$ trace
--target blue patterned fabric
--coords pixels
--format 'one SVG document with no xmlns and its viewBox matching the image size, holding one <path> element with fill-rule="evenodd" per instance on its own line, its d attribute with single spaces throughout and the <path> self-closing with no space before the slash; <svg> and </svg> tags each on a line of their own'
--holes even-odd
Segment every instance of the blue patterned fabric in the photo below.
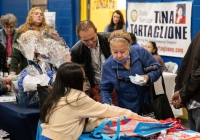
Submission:
<svg viewBox="0 0 200 140">
<path fill-rule="evenodd" d="M 49 85 L 52 85 L 53 81 L 53 72 L 52 71 L 48 71 L 47 74 L 50 78 Z"/>
<path fill-rule="evenodd" d="M 27 70 L 25 69 L 23 69 L 18 79 L 18 90 L 20 91 L 24 91 L 23 84 L 23 80 L 28 74 Z"/>
</svg>

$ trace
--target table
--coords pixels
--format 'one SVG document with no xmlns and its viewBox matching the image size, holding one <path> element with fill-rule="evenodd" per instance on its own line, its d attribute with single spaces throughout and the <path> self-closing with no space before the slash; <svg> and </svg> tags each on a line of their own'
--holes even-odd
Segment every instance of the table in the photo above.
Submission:
<svg viewBox="0 0 200 140">
<path fill-rule="evenodd" d="M 14 102 L 16 99 L 12 96 L 0 96 L 0 102 Z"/>
<path fill-rule="evenodd" d="M 185 138 L 186 139 L 188 138 L 189 140 L 189 138 L 192 139 L 192 136 L 194 140 L 196 139 L 194 138 L 199 139 L 200 139 L 200 133 L 190 130 L 183 130 L 185 131 L 174 132 L 171 134 L 166 134 L 168 135 L 173 139 L 177 140 L 181 139 L 180 137 L 186 134 L 187 134 L 187 138 Z M 78 140 L 102 140 L 101 138 L 99 139 L 91 138 L 90 135 L 91 137 L 91 133 L 83 133 L 79 138 Z M 122 137 L 119 139 L 124 140 L 147 140 L 147 138 L 143 137 L 144 138 L 138 137 L 132 137 L 134 136 L 130 137 L 126 138 L 128 137 Z"/>
<path fill-rule="evenodd" d="M 11 140 L 35 140 L 36 136 L 37 126 L 40 114 L 40 112 L 39 108 L 27 108 L 21 107 L 13 102 L 0 102 L 0 129 L 2 129 L 9 133 L 11 136 Z"/>
<path fill-rule="evenodd" d="M 163 76 L 165 84 L 166 92 L 166 93 L 169 101 L 174 94 L 174 92 L 175 80 L 176 74 L 171 73 L 167 72 L 163 72 Z M 176 109 L 171 105 L 170 105 L 174 114 L 175 117 L 178 117 L 183 115 L 182 107 L 181 109 Z M 159 90 L 157 91 L 163 93 L 160 88 L 162 87 L 161 81 L 161 77 L 159 80 L 155 82 L 154 87 L 155 85 L 155 90 Z"/>
<path fill-rule="evenodd" d="M 97 138 L 99 139 L 92 137 L 91 138 L 91 133 L 82 133 L 80 137 L 79 136 L 78 140 L 102 140 L 102 138 Z M 129 139 L 136 140 L 143 140 L 141 138 L 132 136 L 127 137 L 129 138 L 125 137 L 121 137 L 121 140 L 131 140 Z M 145 137 L 144 139 L 146 140 Z"/>
</svg>

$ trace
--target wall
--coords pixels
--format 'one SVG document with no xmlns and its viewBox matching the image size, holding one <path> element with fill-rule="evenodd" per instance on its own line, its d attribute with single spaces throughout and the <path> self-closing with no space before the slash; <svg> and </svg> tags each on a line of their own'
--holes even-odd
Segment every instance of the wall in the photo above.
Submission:
<svg viewBox="0 0 200 140">
<path fill-rule="evenodd" d="M 76 26 L 79 21 L 80 17 L 79 10 L 80 12 L 80 1 L 78 0 L 48 0 L 48 11 L 51 12 L 56 12 L 56 29 L 60 35 L 61 36 L 65 39 L 66 43 L 68 44 L 70 48 L 78 41 L 78 37 L 76 35 Z"/>
<path fill-rule="evenodd" d="M 79 10 L 80 12 L 80 1 L 78 0 L 48 0 L 48 4 L 47 7 L 50 13 L 51 12 L 56 12 L 56 28 L 58 32 L 65 40 L 67 44 L 71 47 L 78 41 L 78 37 L 76 35 L 76 26 L 79 21 L 80 17 Z M 31 6 L 30 4 L 30 0 L 0 0 L 0 15 L 5 15 L 3 14 L 11 13 L 15 15 L 17 17 L 18 21 L 17 27 L 18 27 L 25 22 L 27 16 Z"/>
<path fill-rule="evenodd" d="M 200 10 L 200 0 L 193 0 L 191 21 L 191 39 L 194 38 L 195 34 L 200 30 L 200 20 L 199 16 Z M 181 1 L 181 2 L 188 1 L 192 1 L 190 0 L 127 0 L 127 2 L 172 2 L 176 1 L 174 2 Z M 165 63 L 166 62 L 171 61 L 176 62 L 179 66 L 179 68 L 182 60 L 182 58 L 174 57 L 162 56 L 162 57 Z"/>
<path fill-rule="evenodd" d="M 104 32 L 106 25 L 108 25 L 110 22 L 112 15 L 115 10 L 118 10 L 118 7 L 120 4 L 121 3 L 125 5 L 126 1 L 124 0 L 114 0 L 110 1 L 94 0 L 90 0 L 90 20 L 93 21 L 93 22 L 97 28 L 97 31 L 100 32 Z M 125 19 L 124 19 L 126 22 L 126 10 L 125 8 L 123 9 L 119 9 L 122 13 Z"/>
<path fill-rule="evenodd" d="M 0 0 L 0 15 L 4 15 L 8 13 L 12 13 L 13 14 L 17 17 L 18 21 L 17 27 L 18 27 L 25 22 L 27 15 L 28 12 L 30 7 L 30 3 L 29 0 Z"/>
</svg>

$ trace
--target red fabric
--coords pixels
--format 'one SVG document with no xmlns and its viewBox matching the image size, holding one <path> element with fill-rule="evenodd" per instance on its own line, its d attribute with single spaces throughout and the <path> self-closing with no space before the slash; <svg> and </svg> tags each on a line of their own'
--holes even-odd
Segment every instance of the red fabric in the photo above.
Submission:
<svg viewBox="0 0 200 140">
<path fill-rule="evenodd" d="M 12 40 L 13 36 L 8 36 L 7 39 L 7 44 L 6 49 L 7 53 L 7 57 L 11 57 L 12 45 Z"/>
<path fill-rule="evenodd" d="M 96 101 L 103 103 L 102 102 L 102 101 L 100 93 L 100 85 L 98 85 L 96 84 L 91 90 L 90 97 Z M 117 105 L 117 97 L 116 92 L 114 89 L 112 93 L 111 94 L 112 98 L 112 102 L 116 107 Z"/>
<path fill-rule="evenodd" d="M 187 17 L 183 16 L 182 17 L 179 21 L 178 23 L 177 22 L 178 17 L 176 17 L 176 22 L 178 24 L 184 24 L 186 23 L 186 18 Z"/>
<path fill-rule="evenodd" d="M 174 122 L 173 126 L 172 124 L 173 128 L 168 129 L 167 133 L 168 132 L 175 132 L 184 130 L 188 130 L 188 128 L 184 128 L 181 124 L 181 119 L 172 118 L 168 118 L 165 120 L 159 120 L 159 122 L 163 123 L 170 122 Z"/>
</svg>

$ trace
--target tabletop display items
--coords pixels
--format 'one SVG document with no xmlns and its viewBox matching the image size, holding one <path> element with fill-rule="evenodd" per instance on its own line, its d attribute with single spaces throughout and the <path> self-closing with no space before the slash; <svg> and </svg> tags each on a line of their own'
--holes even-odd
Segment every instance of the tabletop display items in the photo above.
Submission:
<svg viewBox="0 0 200 140">
<path fill-rule="evenodd" d="M 45 38 L 43 34 L 36 31 L 30 30 L 21 35 L 17 41 L 19 42 L 15 44 L 14 43 L 13 47 L 21 51 L 22 54 L 27 58 L 28 62 L 28 66 L 24 69 L 21 72 L 18 76 L 17 80 L 13 81 L 13 92 L 14 92 L 16 96 L 16 103 L 24 107 L 28 107 L 39 106 L 39 101 L 37 89 L 37 85 L 43 86 L 47 86 L 52 84 L 55 78 L 57 68 L 63 63 L 65 62 L 66 58 L 66 57 L 69 53 L 69 50 L 58 41 L 54 40 L 50 38 Z"/>
<path fill-rule="evenodd" d="M 161 140 L 159 139 L 166 140 L 191 140 L 200 139 L 200 134 L 191 130 L 188 130 L 188 128 L 184 128 L 181 124 L 181 120 L 180 119 L 170 118 L 163 120 L 159 120 L 156 122 L 147 121 L 134 119 L 128 119 L 125 117 L 121 116 L 115 121 L 109 120 L 105 120 L 91 133 L 90 137 L 106 140 L 140 140 Z"/>
</svg>

